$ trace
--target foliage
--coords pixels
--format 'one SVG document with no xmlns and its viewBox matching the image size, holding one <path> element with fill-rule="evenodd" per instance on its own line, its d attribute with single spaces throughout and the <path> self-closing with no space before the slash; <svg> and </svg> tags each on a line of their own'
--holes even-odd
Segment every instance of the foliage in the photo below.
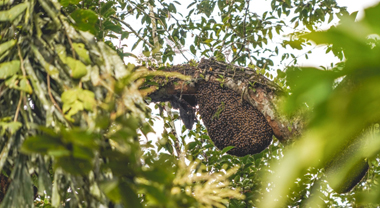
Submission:
<svg viewBox="0 0 380 208">
<path fill-rule="evenodd" d="M 326 31 L 313 32 L 302 37 L 312 40 L 318 44 L 332 44 L 336 54 L 343 54 L 346 60 L 344 64 L 340 64 L 329 70 L 322 70 L 314 68 L 289 68 L 286 72 L 286 80 L 290 87 L 292 93 L 287 100 L 286 109 L 291 113 L 307 104 L 313 110 L 309 112 L 311 118 L 307 128 L 299 142 L 285 151 L 283 160 L 272 169 L 276 172 L 284 172 L 291 168 L 291 172 L 280 177 L 273 175 L 267 176 L 267 182 L 273 183 L 271 191 L 266 193 L 262 202 L 261 206 L 272 207 L 281 207 L 286 203 L 285 198 L 281 197 L 291 192 L 294 186 L 290 186 L 290 182 L 295 180 L 311 166 L 321 168 L 325 167 L 352 144 L 356 144 L 352 151 L 346 155 L 344 159 L 339 161 L 341 168 L 333 171 L 326 171 L 326 177 L 332 186 L 342 183 L 348 175 L 353 174 L 359 168 L 358 164 L 363 160 L 368 161 L 372 170 L 368 174 L 367 182 L 371 182 L 362 189 L 358 188 L 355 195 L 356 201 L 351 202 L 351 206 L 358 205 L 378 204 L 377 198 L 379 191 L 378 182 L 372 183 L 373 172 L 377 171 L 378 164 L 377 157 L 379 152 L 378 145 L 378 114 L 377 105 L 379 98 L 377 91 L 379 87 L 379 66 L 378 62 L 379 50 L 377 38 L 379 34 L 377 21 L 380 5 L 365 10 L 365 18 L 355 23 L 355 14 L 343 16 L 339 25 Z M 308 206 L 318 207 L 325 203 L 321 194 L 313 191 L 310 198 L 304 202 Z"/>
<path fill-rule="evenodd" d="M 58 1 L 42 0 L 0 0 L 0 167 L 2 174 L 12 181 L 1 206 L 6 207 L 118 207 L 258 207 L 295 206 L 317 203 L 320 195 L 329 205 L 364 203 L 379 203 L 377 197 L 379 190 L 375 185 L 379 175 L 376 138 L 378 132 L 377 117 L 377 43 L 376 39 L 367 39 L 368 35 L 380 33 L 376 22 L 378 7 L 366 10 L 366 19 L 356 24 L 335 1 L 270 1 L 271 10 L 258 14 L 252 11 L 252 1 L 236 0 L 195 0 L 187 6 L 186 15 L 180 10 L 184 6 L 178 1 L 119 1 L 62 0 Z M 190 50 L 194 59 L 209 57 L 242 65 L 247 65 L 263 74 L 275 68 L 276 56 L 293 64 L 297 64 L 296 52 L 288 52 L 289 47 L 298 50 L 309 47 L 308 38 L 318 43 L 327 43 L 335 55 L 348 61 L 329 70 L 289 68 L 285 74 L 280 71 L 275 81 L 282 85 L 286 84 L 292 92 L 284 108 L 290 114 L 306 105 L 310 122 L 301 140 L 286 147 L 277 140 L 261 153 L 240 158 L 225 154 L 231 147 L 217 151 L 200 122 L 190 131 L 175 132 L 174 122 L 178 117 L 177 113 L 157 116 L 164 122 L 165 130 L 156 143 L 143 140 L 152 130 L 154 120 L 143 96 L 147 92 L 138 88 L 153 76 L 175 76 L 184 79 L 189 77 L 173 73 L 151 72 L 145 68 L 123 63 L 124 58 L 137 56 L 123 50 L 124 45 L 112 43 L 115 39 L 132 44 L 132 51 L 141 43 L 145 57 L 141 64 L 162 67 L 161 62 L 171 65 L 178 53 L 188 59 L 186 50 Z M 340 149 L 364 130 L 371 129 L 359 143 L 369 142 L 367 149 L 358 149 L 342 170 L 346 171 L 359 159 L 367 158 L 372 166 L 366 177 L 368 183 L 362 183 L 355 192 L 340 196 L 332 191 L 324 177 L 323 167 Z M 325 32 L 314 32 L 322 23 L 331 22 L 336 17 L 341 18 L 341 24 Z M 142 23 L 137 31 L 126 19 Z M 274 46 L 270 43 L 284 34 L 281 44 Z M 339 181 L 341 172 L 335 174 L 332 181 Z M 341 76 L 350 81 L 335 82 Z M 369 195 L 358 190 L 372 190 Z M 155 24 L 157 35 L 152 32 Z M 159 45 L 154 42 L 157 37 Z"/>
</svg>

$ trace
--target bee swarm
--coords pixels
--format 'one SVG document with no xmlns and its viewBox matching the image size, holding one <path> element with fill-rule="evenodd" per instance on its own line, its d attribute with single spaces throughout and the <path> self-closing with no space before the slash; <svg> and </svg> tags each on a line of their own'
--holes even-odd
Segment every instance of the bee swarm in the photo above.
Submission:
<svg viewBox="0 0 380 208">
<path fill-rule="evenodd" d="M 244 100 L 242 100 L 240 95 L 229 89 L 222 88 L 218 83 L 203 82 L 198 85 L 198 92 L 196 96 L 199 107 L 199 112 L 211 138 L 215 145 L 220 149 L 222 149 L 228 146 L 236 146 L 227 153 L 238 156 L 244 156 L 250 154 L 255 154 L 261 152 L 271 143 L 273 133 L 272 129 L 267 122 L 264 116 L 255 108 Z"/>
</svg>

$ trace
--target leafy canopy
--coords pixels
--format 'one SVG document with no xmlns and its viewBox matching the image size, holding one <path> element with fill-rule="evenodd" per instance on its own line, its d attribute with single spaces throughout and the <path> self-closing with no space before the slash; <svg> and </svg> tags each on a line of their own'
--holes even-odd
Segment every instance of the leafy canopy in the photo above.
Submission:
<svg viewBox="0 0 380 208">
<path fill-rule="evenodd" d="M 186 13 L 180 11 L 182 1 L 116 1 L 40 0 L 0 1 L 0 168 L 4 177 L 12 180 L 2 198 L 1 207 L 96 207 L 103 206 L 146 207 L 277 207 L 324 203 L 329 205 L 379 203 L 377 197 L 379 190 L 375 184 L 378 176 L 377 141 L 378 65 L 377 40 L 370 35 L 379 34 L 378 21 L 379 6 L 367 9 L 365 19 L 357 23 L 334 0 L 324 1 L 270 1 L 270 10 L 255 14 L 253 1 L 235 0 L 207 0 L 188 2 Z M 142 66 L 150 65 L 159 69 L 164 64 L 171 64 L 179 55 L 189 60 L 210 57 L 246 66 L 268 76 L 281 61 L 296 64 L 299 51 L 311 45 L 309 39 L 318 44 L 328 44 L 328 50 L 346 62 L 328 70 L 309 68 L 290 68 L 284 73 L 280 71 L 274 81 L 292 92 L 285 102 L 285 111 L 292 115 L 307 104 L 306 117 L 310 119 L 301 140 L 284 150 L 284 145 L 276 140 L 269 148 L 259 154 L 239 158 L 226 154 L 230 147 L 220 151 L 215 148 L 204 127 L 200 124 L 190 131 L 175 132 L 173 121 L 179 118 L 177 114 L 152 115 L 143 97 L 145 93 L 139 86 L 150 82 L 155 75 L 174 76 L 184 79 L 188 77 L 174 73 L 163 73 L 159 70 L 152 72 L 143 67 L 136 67 L 132 64 L 124 65 L 123 58 L 137 56 L 112 41 L 116 39 L 127 43 L 133 49 L 141 46 L 145 55 L 141 60 Z M 371 165 L 366 177 L 367 182 L 360 184 L 355 191 L 345 195 L 339 195 L 331 190 L 324 177 L 323 167 L 343 147 L 355 139 L 364 129 L 370 129 L 362 139 L 359 146 L 344 164 L 342 170 L 326 176 L 336 183 L 360 160 L 366 158 Z M 159 118 L 165 122 L 165 129 L 156 144 L 143 138 L 152 130 L 153 121 Z M 323 32 L 315 32 L 321 24 L 333 21 L 337 16 L 342 24 Z M 349 80 L 336 84 L 339 77 Z M 360 190 L 370 190 L 370 194 L 361 194 Z M 137 28 L 131 21 L 142 23 Z M 34 201 L 35 191 L 39 196 Z"/>
</svg>

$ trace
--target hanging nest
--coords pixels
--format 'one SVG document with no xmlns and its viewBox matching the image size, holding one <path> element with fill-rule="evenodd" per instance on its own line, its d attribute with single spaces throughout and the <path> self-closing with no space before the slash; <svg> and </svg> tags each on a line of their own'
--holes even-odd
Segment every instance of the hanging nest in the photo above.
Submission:
<svg viewBox="0 0 380 208">
<path fill-rule="evenodd" d="M 218 83 L 204 82 L 198 86 L 198 92 L 196 96 L 199 107 L 199 112 L 211 138 L 215 145 L 220 149 L 230 146 L 235 146 L 227 153 L 238 156 L 242 156 L 259 153 L 269 146 L 272 140 L 273 131 L 263 115 L 255 108 L 247 102 L 242 99 L 237 93 L 229 89 L 223 88 Z"/>
<path fill-rule="evenodd" d="M 249 68 L 243 68 L 224 63 L 218 62 L 213 59 L 203 59 L 198 65 L 188 64 L 173 66 L 164 70 L 170 72 L 179 72 L 192 78 L 192 82 L 184 82 L 176 78 L 163 80 L 156 78 L 155 82 L 159 83 L 160 88 L 149 95 L 152 102 L 170 102 L 173 108 L 179 110 L 181 119 L 187 129 L 191 129 L 196 119 L 195 113 L 197 104 L 199 107 L 199 112 L 211 138 L 215 145 L 220 149 L 230 146 L 234 146 L 234 148 L 226 153 L 238 156 L 259 153 L 269 146 L 272 140 L 273 130 L 267 120 L 261 112 L 245 100 L 240 94 L 229 88 L 220 86 L 221 82 L 215 81 L 215 77 L 231 77 L 238 82 L 244 83 L 247 80 L 254 81 L 254 87 L 261 90 L 266 94 L 265 98 L 273 96 L 277 91 L 271 81 Z"/>
</svg>

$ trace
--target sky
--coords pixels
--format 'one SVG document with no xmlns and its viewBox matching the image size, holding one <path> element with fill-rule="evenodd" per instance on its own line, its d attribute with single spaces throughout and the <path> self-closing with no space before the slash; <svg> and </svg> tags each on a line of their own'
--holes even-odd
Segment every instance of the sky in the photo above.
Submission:
<svg viewBox="0 0 380 208">
<path fill-rule="evenodd" d="M 336 63 L 340 61 L 331 53 L 325 54 L 326 48 L 323 46 L 318 46 L 313 49 L 312 55 L 309 56 L 309 59 L 302 57 L 299 58 L 298 63 L 299 66 L 312 66 L 316 67 L 323 66 L 328 67 L 332 63 Z M 359 20 L 363 18 L 364 14 L 363 10 L 368 7 L 375 5 L 380 2 L 380 0 L 336 0 L 339 6 L 346 6 L 349 13 L 359 11 L 357 18 Z M 157 134 L 152 133 L 148 134 L 148 140 L 157 141 L 157 138 L 160 138 L 163 131 L 163 123 L 158 116 L 153 128 Z M 263 13 L 260 11 L 265 11 L 270 10 L 270 1 L 266 0 L 251 0 L 251 2 L 258 2 L 250 5 L 254 5 L 254 9 L 258 14 Z M 183 125 L 181 121 L 176 121 L 175 123 L 178 135 L 179 133 L 180 135 L 182 126 Z M 176 56 L 176 64 L 184 63 L 186 60 L 178 54 L 178 59 Z M 153 104 L 149 105 L 153 111 L 153 118 L 154 114 L 158 114 L 158 110 L 155 110 Z M 129 46 L 124 49 L 125 52 L 130 52 L 130 47 L 134 44 L 125 44 Z M 138 49 L 131 52 L 138 55 L 141 53 L 141 49 Z M 188 50 L 185 54 L 191 58 L 193 58 Z M 185 48 L 188 48 L 192 41 L 187 41 L 189 45 L 186 45 Z M 185 9 L 188 5 L 187 3 L 182 5 Z M 305 52 L 303 51 L 299 51 L 296 53 L 302 54 Z M 138 28 L 138 25 L 131 25 L 135 28 Z M 132 60 L 124 60 L 130 62 L 135 62 Z M 286 63 L 282 64 L 286 66 Z"/>
</svg>

